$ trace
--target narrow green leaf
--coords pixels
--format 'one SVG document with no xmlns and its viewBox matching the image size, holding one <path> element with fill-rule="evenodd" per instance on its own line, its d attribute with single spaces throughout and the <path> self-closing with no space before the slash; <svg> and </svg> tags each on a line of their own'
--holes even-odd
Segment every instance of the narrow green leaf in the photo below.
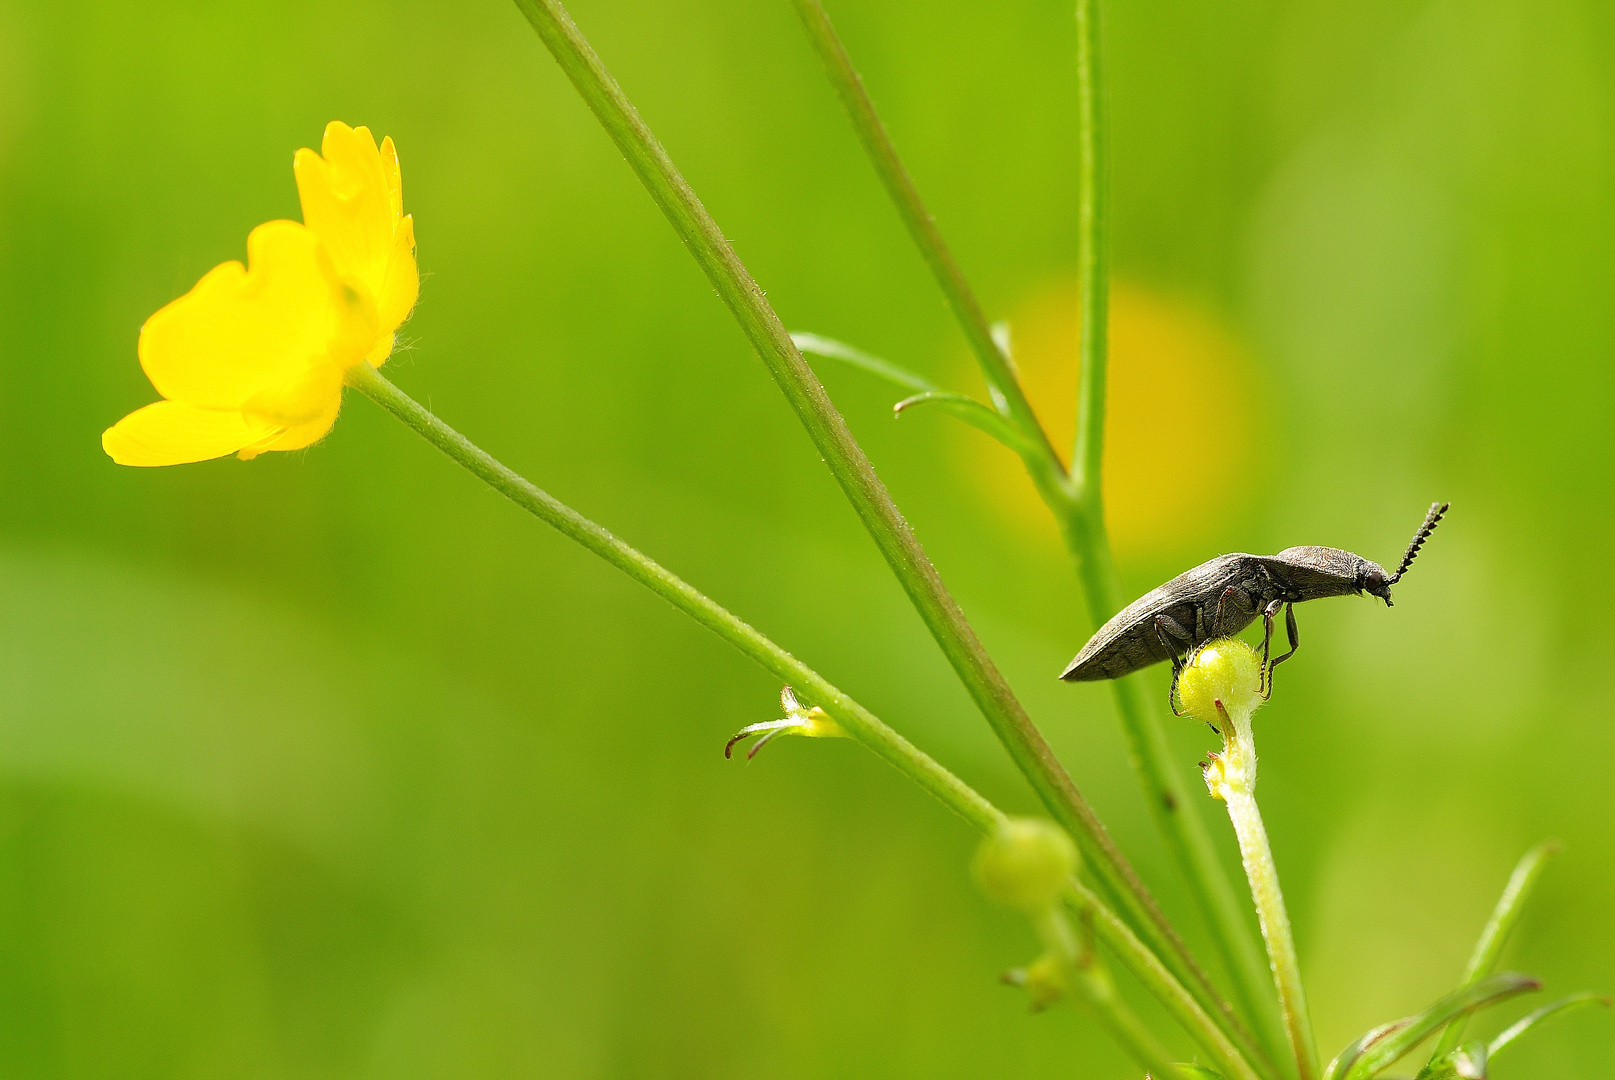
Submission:
<svg viewBox="0 0 1615 1080">
<path fill-rule="evenodd" d="M 843 342 L 809 333 L 791 333 L 791 339 L 801 353 L 837 360 L 875 375 L 904 389 L 920 393 L 937 392 L 940 388 L 921 376 L 897 365 L 872 355 Z"/>
<path fill-rule="evenodd" d="M 1172 1068 L 1181 1080 L 1223 1080 L 1222 1075 L 1201 1066 L 1184 1063 L 1173 1063 Z M 1145 1080 L 1154 1080 L 1151 1074 L 1146 1074 Z"/>
<path fill-rule="evenodd" d="M 942 391 L 928 391 L 907 398 L 894 404 L 894 414 L 900 416 L 903 412 L 920 405 L 932 404 L 991 436 L 1018 454 L 1024 455 L 1033 449 L 1033 444 L 1008 421 L 985 405 L 965 395 Z"/>
<path fill-rule="evenodd" d="M 1606 1007 L 1611 1005 L 1611 998 L 1596 993 L 1584 992 L 1556 1001 L 1537 1009 L 1518 1020 L 1492 1040 L 1488 1048 L 1488 1056 L 1493 1057 L 1543 1020 L 1564 1011 L 1578 1007 L 1597 1004 Z"/>
<path fill-rule="evenodd" d="M 1374 1030 L 1353 1044 L 1326 1072 L 1326 1080 L 1368 1080 L 1413 1050 L 1425 1039 L 1451 1020 L 1523 993 L 1540 989 L 1540 984 L 1535 979 L 1516 973 L 1503 973 L 1458 989 L 1419 1013 Z"/>
<path fill-rule="evenodd" d="M 1503 948 L 1519 918 L 1549 858 L 1561 851 L 1561 845 L 1556 840 L 1545 840 L 1532 847 L 1517 864 L 1475 946 L 1464 976 L 1464 985 L 1472 984 L 1490 974 L 1496 967 Z M 1444 1033 L 1430 1059 L 1431 1066 L 1448 1057 L 1461 1041 L 1466 1021 L 1461 1017 L 1452 1022 Z"/>
</svg>

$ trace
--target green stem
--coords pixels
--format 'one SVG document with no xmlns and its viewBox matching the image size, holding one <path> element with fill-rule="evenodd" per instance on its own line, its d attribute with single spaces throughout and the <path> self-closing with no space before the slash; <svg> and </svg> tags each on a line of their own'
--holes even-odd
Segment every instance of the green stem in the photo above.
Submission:
<svg viewBox="0 0 1615 1080">
<path fill-rule="evenodd" d="M 464 468 L 521 507 L 640 582 L 728 642 L 831 715 L 844 730 L 981 830 L 995 828 L 1003 815 L 976 792 L 794 656 L 662 566 L 514 472 L 426 410 L 368 364 L 359 364 L 350 370 L 346 380 Z"/>
<path fill-rule="evenodd" d="M 1011 362 L 998 347 L 982 309 L 903 164 L 820 0 L 792 0 L 807 32 L 869 158 L 921 254 L 937 280 L 1002 411 L 1039 444 L 1038 460 L 1059 460 L 1022 389 Z"/>
<path fill-rule="evenodd" d="M 1300 1080 L 1314 1080 L 1319 1074 L 1318 1057 L 1290 923 L 1262 817 L 1255 796 L 1257 764 L 1250 710 L 1222 712 L 1225 750 L 1208 775 L 1213 795 L 1225 801 L 1236 835 L 1269 958 L 1273 978 Z"/>
<path fill-rule="evenodd" d="M 1073 932 L 1065 912 L 1057 905 L 1032 918 L 1033 925 L 1046 950 L 1055 955 L 1068 974 L 1078 993 L 1113 1039 L 1151 1076 L 1164 1080 L 1180 1080 L 1180 1074 L 1171 1061 L 1171 1055 L 1119 996 L 1102 959 L 1091 946 L 1092 933 L 1088 933 L 1084 943 Z"/>
<path fill-rule="evenodd" d="M 1247 1057 L 1164 964 L 1157 954 L 1144 945 L 1130 927 L 1079 882 L 1073 881 L 1068 890 L 1068 900 L 1077 913 L 1091 925 L 1097 939 L 1107 947 L 1190 1035 L 1226 1080 L 1261 1080 Z"/>
<path fill-rule="evenodd" d="M 525 510 L 615 566 L 712 631 L 785 682 L 801 688 L 808 700 L 824 709 L 850 735 L 984 834 L 991 834 L 1003 824 L 1005 815 L 978 793 L 791 654 L 660 565 L 515 473 L 436 417 L 369 366 L 363 363 L 348 372 L 347 382 L 388 411 L 447 456 Z M 1073 879 L 1071 886 L 1080 911 L 1102 928 L 1100 935 L 1122 963 L 1166 1006 L 1197 1042 L 1222 1063 L 1230 1080 L 1258 1080 L 1218 1028 L 1154 953 L 1133 934 L 1117 915 Z"/>
<path fill-rule="evenodd" d="M 802 357 L 762 291 L 739 260 L 716 224 L 558 0 L 516 0 L 519 7 L 692 253 L 766 365 L 951 665 L 1011 756 L 1053 816 L 1080 843 L 1106 895 L 1141 923 L 1166 924 L 1148 891 L 1109 836 L 987 654 L 843 420 Z"/>
<path fill-rule="evenodd" d="M 1105 524 L 1102 478 L 1108 369 L 1109 203 L 1108 116 L 1106 112 L 1100 0 L 1077 0 L 1078 156 L 1078 266 L 1081 286 L 1077 431 L 1072 454 L 1072 485 L 1076 497 L 1063 504 L 1050 502 L 1082 578 L 1093 627 L 1103 626 L 1120 608 L 1122 594 Z M 1158 825 L 1209 926 L 1246 1016 L 1252 1019 L 1269 1054 L 1279 1058 L 1285 1035 L 1266 989 L 1267 972 L 1232 883 L 1217 856 L 1203 819 L 1188 800 L 1184 782 L 1172 759 L 1158 709 L 1150 705 L 1142 677 L 1135 675 L 1112 683 L 1136 776 Z"/>
</svg>

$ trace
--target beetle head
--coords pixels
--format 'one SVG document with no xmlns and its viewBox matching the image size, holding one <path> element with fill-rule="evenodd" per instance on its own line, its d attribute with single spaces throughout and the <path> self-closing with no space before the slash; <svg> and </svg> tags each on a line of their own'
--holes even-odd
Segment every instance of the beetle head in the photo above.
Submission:
<svg viewBox="0 0 1615 1080">
<path fill-rule="evenodd" d="M 1390 588 L 1393 581 L 1378 564 L 1367 560 L 1361 560 L 1357 578 L 1357 586 L 1360 591 L 1364 591 L 1383 600 L 1388 607 L 1393 606 Z"/>
</svg>

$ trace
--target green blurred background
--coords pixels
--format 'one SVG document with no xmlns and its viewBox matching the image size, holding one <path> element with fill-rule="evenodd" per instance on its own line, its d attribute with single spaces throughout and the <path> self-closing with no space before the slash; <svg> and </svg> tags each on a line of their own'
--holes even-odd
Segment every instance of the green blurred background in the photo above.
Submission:
<svg viewBox="0 0 1615 1080">
<path fill-rule="evenodd" d="M 782 740 L 748 767 L 720 755 L 729 732 L 778 714 L 774 681 L 646 592 L 502 502 L 361 398 L 311 451 L 150 471 L 114 467 L 98 447 L 101 429 L 155 396 L 134 359 L 138 326 L 271 218 L 298 214 L 290 157 L 335 117 L 396 138 L 426 279 L 392 377 L 486 447 L 756 623 L 1011 810 L 1033 807 L 764 372 L 678 242 L 511 5 L 249 0 L 241 3 L 0 0 L 0 1071 L 15 1077 L 1136 1077 L 1074 1010 L 1035 1016 L 995 976 L 1033 955 L 1030 933 L 969 886 L 967 829 L 854 744 Z M 1261 719 L 1264 803 L 1325 1051 L 1451 987 L 1515 857 L 1544 835 L 1567 841 L 1506 960 L 1560 992 L 1615 988 L 1615 800 L 1610 799 L 1615 419 L 1615 8 L 1589 0 L 1333 3 L 1108 3 L 1118 295 L 1112 490 L 1119 563 L 1133 593 L 1218 552 L 1326 542 L 1392 561 L 1433 497 L 1455 505 L 1392 609 L 1345 599 L 1302 609 L 1304 646 Z M 958 334 L 855 144 L 784 0 L 578 0 L 574 12 L 786 318 L 978 392 Z M 1011 319 L 1041 408 L 1068 413 L 1074 226 L 1073 23 L 1067 2 L 834 1 L 829 6 L 933 209 L 993 316 Z M 978 630 L 1179 925 L 1206 945 L 1129 775 L 1106 690 L 1053 678 L 1092 629 L 1056 537 L 1006 452 L 939 415 L 890 419 L 890 390 L 829 368 L 824 378 Z M 1496 1067 L 1501 1078 L 1605 1076 L 1615 1053 L 1608 1015 L 1567 1016 Z M 1176 749 L 1191 783 L 1211 734 L 1181 725 Z M 1225 819 L 1209 800 L 1201 808 L 1235 868 Z"/>
</svg>

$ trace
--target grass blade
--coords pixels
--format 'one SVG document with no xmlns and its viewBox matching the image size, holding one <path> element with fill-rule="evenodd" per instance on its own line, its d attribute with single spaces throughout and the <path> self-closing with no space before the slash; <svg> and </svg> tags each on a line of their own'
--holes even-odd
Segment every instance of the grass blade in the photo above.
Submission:
<svg viewBox="0 0 1615 1080">
<path fill-rule="evenodd" d="M 1462 987 L 1418 1013 L 1372 1031 L 1353 1044 L 1326 1071 L 1325 1080 L 1368 1080 L 1416 1048 L 1421 1042 L 1450 1021 L 1520 994 L 1540 989 L 1540 984 L 1535 979 L 1516 973 L 1503 973 Z"/>
<path fill-rule="evenodd" d="M 984 432 L 1018 454 L 1026 453 L 1032 446 L 1029 440 L 1008 421 L 985 405 L 965 395 L 942 391 L 926 391 L 900 401 L 894 407 L 894 414 L 898 415 L 918 405 L 932 404 Z"/>
<path fill-rule="evenodd" d="M 901 388 L 918 394 L 939 392 L 940 388 L 919 375 L 843 342 L 811 333 L 791 333 L 791 339 L 801 353 L 840 361 L 881 378 Z"/>
<path fill-rule="evenodd" d="M 1597 1004 L 1608 1008 L 1612 1000 L 1606 996 L 1590 992 L 1583 992 L 1548 1004 L 1524 1016 L 1494 1038 L 1488 1046 L 1488 1058 L 1495 1058 L 1500 1052 L 1542 1021 L 1561 1012 L 1578 1007 Z"/>
<path fill-rule="evenodd" d="M 1549 858 L 1561 851 L 1561 845 L 1556 840 L 1545 840 L 1532 847 L 1517 864 L 1476 944 L 1464 975 L 1464 985 L 1472 984 L 1488 975 L 1495 969 L 1504 946 L 1519 918 Z M 1460 1044 L 1467 1018 L 1459 1017 L 1448 1026 L 1430 1059 L 1431 1067 L 1446 1057 Z"/>
</svg>

